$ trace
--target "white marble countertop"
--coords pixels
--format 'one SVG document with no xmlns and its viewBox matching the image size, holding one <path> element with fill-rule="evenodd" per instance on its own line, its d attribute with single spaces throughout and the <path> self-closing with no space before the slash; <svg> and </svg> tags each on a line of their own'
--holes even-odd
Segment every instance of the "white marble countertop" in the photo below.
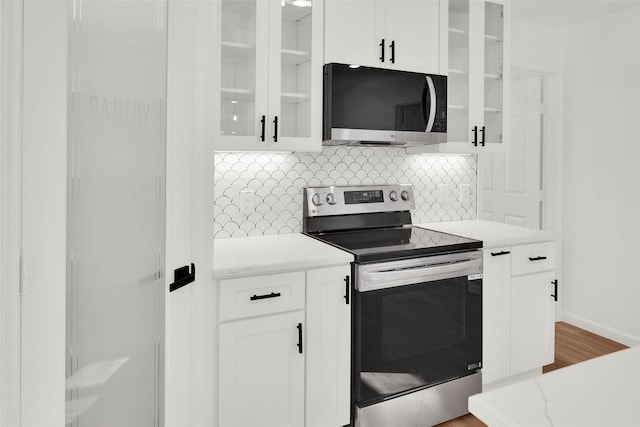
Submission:
<svg viewBox="0 0 640 427">
<path fill-rule="evenodd" d="M 514 245 L 556 240 L 559 236 L 555 233 L 484 220 L 461 220 L 454 221 L 414 224 L 421 227 L 484 241 L 483 242 L 483 248 L 495 248 Z"/>
<path fill-rule="evenodd" d="M 640 346 L 638 346 L 569 366 L 525 381 L 469 397 L 469 411 L 490 427 L 569 427 L 640 426 L 640 370 L 636 369 L 640 362 Z"/>
<path fill-rule="evenodd" d="M 219 239 L 214 239 L 214 277 L 218 279 L 251 275 L 267 274 L 280 272 L 318 268 L 347 264 L 353 261 L 353 256 L 346 252 L 299 233 L 289 234 Z"/>
</svg>

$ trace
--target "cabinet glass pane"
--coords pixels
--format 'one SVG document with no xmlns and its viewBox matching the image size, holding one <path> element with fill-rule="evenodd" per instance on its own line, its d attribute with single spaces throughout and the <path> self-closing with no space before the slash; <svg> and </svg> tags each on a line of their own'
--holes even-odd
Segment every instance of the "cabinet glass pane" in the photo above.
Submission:
<svg viewBox="0 0 640 427">
<path fill-rule="evenodd" d="M 485 5 L 485 56 L 484 60 L 485 68 L 484 72 L 485 88 L 484 122 L 486 129 L 486 133 L 485 138 L 487 143 L 502 143 L 502 137 L 503 105 L 503 68 L 504 48 L 503 38 L 504 34 L 503 15 L 503 5 L 487 2 Z"/>
<path fill-rule="evenodd" d="M 448 108 L 448 141 L 465 142 L 469 140 L 469 96 L 470 90 L 469 79 L 469 0 L 449 0 L 449 33 Z"/>
<path fill-rule="evenodd" d="M 281 99 L 280 103 L 281 113 L 281 137 L 310 137 L 311 123 L 311 89 L 311 72 L 312 18 L 313 2 L 309 0 L 282 0 L 281 5 L 282 16 L 281 51 Z"/>
<path fill-rule="evenodd" d="M 167 73 L 166 21 L 167 1 L 84 1 L 71 27 L 70 44 L 70 88 L 68 178 L 66 348 L 67 352 L 66 425 L 73 427 L 122 427 L 163 426 L 164 319 L 165 183 L 166 124 L 165 117 Z M 52 419 L 50 425 L 63 425 Z"/>
<path fill-rule="evenodd" d="M 222 10 L 221 31 L 221 124 L 220 128 L 223 135 L 254 136 L 256 131 L 255 122 L 256 80 L 256 0 L 222 0 L 221 5 Z"/>
</svg>

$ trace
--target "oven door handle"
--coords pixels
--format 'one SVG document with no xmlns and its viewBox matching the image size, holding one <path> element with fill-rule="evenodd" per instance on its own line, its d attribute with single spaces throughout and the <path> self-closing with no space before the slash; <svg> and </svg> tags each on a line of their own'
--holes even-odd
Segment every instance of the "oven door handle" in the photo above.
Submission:
<svg viewBox="0 0 640 427">
<path fill-rule="evenodd" d="M 405 284 L 414 284 L 455 277 L 481 273 L 481 266 L 482 264 L 480 259 L 474 259 L 470 260 L 463 260 L 448 264 L 442 265 L 417 267 L 413 266 L 405 269 L 401 269 L 361 272 L 359 291 L 368 291 L 388 288 Z"/>
</svg>

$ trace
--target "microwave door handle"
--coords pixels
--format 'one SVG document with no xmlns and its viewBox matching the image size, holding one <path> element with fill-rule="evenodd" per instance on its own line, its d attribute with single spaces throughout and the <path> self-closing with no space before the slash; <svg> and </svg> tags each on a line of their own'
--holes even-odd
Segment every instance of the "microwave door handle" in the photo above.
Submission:
<svg viewBox="0 0 640 427">
<path fill-rule="evenodd" d="M 429 98 L 429 110 L 427 124 L 425 131 L 427 132 L 431 132 L 434 124 L 436 114 L 437 96 L 433 80 L 430 76 L 426 76 L 426 81 L 428 90 Z M 426 105 L 426 99 L 425 102 Z"/>
</svg>

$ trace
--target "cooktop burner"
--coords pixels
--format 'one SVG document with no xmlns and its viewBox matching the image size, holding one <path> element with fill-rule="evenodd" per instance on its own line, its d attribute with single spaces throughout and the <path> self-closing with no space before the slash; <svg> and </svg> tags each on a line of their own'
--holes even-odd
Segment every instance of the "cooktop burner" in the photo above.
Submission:
<svg viewBox="0 0 640 427">
<path fill-rule="evenodd" d="M 398 185 L 310 187 L 305 189 L 303 207 L 304 213 L 303 224 L 305 234 L 349 252 L 355 256 L 355 260 L 360 263 L 423 256 L 444 253 L 478 249 L 482 247 L 481 241 L 418 227 L 412 226 L 410 210 L 415 208 L 413 189 L 411 185 Z"/>
<path fill-rule="evenodd" d="M 405 226 L 401 227 L 383 228 L 312 234 L 310 236 L 349 252 L 355 256 L 357 262 L 367 262 L 419 256 L 481 248 L 483 243 L 480 241 L 427 229 L 413 226 Z"/>
</svg>

